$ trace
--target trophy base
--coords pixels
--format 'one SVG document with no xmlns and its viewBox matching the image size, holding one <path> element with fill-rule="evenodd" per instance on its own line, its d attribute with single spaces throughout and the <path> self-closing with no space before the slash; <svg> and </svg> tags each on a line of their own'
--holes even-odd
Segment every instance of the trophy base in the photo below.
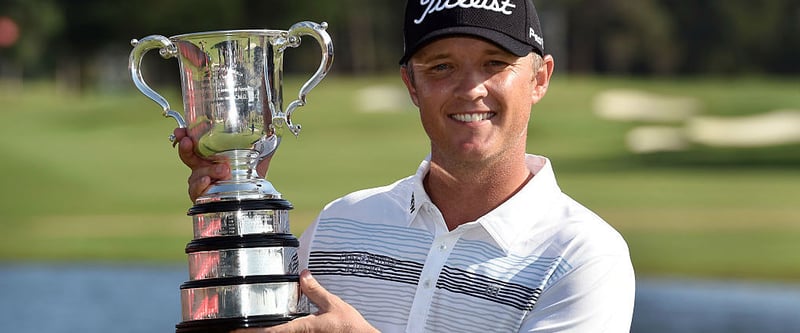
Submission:
<svg viewBox="0 0 800 333">
<path fill-rule="evenodd" d="M 270 327 L 286 323 L 294 319 L 310 315 L 307 313 L 301 313 L 289 315 L 266 315 L 231 318 L 215 319 L 186 321 L 176 325 L 176 333 L 194 333 L 198 332 L 209 333 L 226 333 L 236 329 L 259 327 Z"/>
<path fill-rule="evenodd" d="M 210 186 L 204 195 L 195 200 L 195 204 L 202 204 L 214 202 L 221 202 L 232 201 L 281 199 L 281 195 L 270 182 L 263 178 L 246 178 L 235 180 L 237 179 L 217 181 Z"/>
<path fill-rule="evenodd" d="M 202 203 L 198 203 L 191 207 L 187 213 L 187 215 L 194 215 L 219 212 L 244 211 L 271 210 L 289 210 L 293 209 L 293 205 L 289 201 L 277 198 L 279 199 L 246 200 L 232 201 L 214 201 Z"/>
</svg>

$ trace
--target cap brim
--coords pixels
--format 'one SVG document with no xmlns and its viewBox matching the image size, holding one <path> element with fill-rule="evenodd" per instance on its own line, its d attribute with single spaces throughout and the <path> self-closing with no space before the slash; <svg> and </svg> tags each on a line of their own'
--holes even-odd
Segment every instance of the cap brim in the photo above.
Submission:
<svg viewBox="0 0 800 333">
<path fill-rule="evenodd" d="M 488 41 L 515 55 L 521 57 L 527 55 L 534 50 L 532 46 L 511 37 L 502 32 L 481 27 L 465 26 L 459 26 L 439 29 L 431 32 L 419 39 L 416 44 L 406 48 L 405 53 L 401 59 L 399 64 L 404 64 L 419 50 L 428 44 L 440 38 L 455 36 L 460 35 L 478 37 Z"/>
</svg>

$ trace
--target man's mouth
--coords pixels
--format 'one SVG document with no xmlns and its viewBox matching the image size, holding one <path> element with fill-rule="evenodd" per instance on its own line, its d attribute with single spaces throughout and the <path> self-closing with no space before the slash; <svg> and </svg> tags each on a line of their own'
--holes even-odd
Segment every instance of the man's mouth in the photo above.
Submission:
<svg viewBox="0 0 800 333">
<path fill-rule="evenodd" d="M 492 112 L 485 112 L 483 113 L 467 113 L 453 114 L 449 116 L 453 119 L 462 122 L 476 122 L 485 120 L 490 119 L 496 114 Z"/>
</svg>

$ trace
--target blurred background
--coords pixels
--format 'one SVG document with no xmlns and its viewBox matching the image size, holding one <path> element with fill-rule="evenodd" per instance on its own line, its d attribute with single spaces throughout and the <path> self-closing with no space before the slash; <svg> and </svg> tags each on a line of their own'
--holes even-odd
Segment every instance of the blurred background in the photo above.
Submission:
<svg viewBox="0 0 800 333">
<path fill-rule="evenodd" d="M 335 47 L 334 67 L 294 118 L 305 130 L 296 138 L 284 139 L 267 177 L 296 208 L 290 213 L 293 232 L 299 235 L 325 203 L 352 190 L 382 185 L 414 172 L 428 151 L 427 140 L 397 73 L 401 51 L 403 1 L 374 0 L 210 1 L 1 0 L 0 5 L 0 182 L 0 289 L 0 323 L 14 332 L 122 332 L 171 331 L 180 320 L 179 285 L 188 278 L 184 248 L 192 236 L 186 181 L 189 174 L 166 139 L 176 124 L 159 116 L 161 108 L 134 89 L 127 66 L 131 39 L 157 34 L 167 36 L 200 31 L 239 29 L 287 29 L 297 21 L 327 22 Z M 536 0 L 548 50 L 556 58 L 556 72 L 546 99 L 534 107 L 529 136 L 529 151 L 551 157 L 563 191 L 597 212 L 619 230 L 629 243 L 639 282 L 633 332 L 800 332 L 800 91 L 800 2 L 793 0 L 636 0 Z M 144 78 L 178 110 L 182 109 L 178 62 L 150 52 L 143 61 Z M 286 51 L 284 95 L 291 98 L 319 64 L 319 46 L 306 39 L 300 47 Z"/>
</svg>

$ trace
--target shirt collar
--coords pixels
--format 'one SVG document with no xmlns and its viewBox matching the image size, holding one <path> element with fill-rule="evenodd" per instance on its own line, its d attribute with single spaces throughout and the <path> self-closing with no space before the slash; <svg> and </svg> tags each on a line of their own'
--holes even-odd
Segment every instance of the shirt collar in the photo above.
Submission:
<svg viewBox="0 0 800 333">
<path fill-rule="evenodd" d="M 477 220 L 500 247 L 507 252 L 519 237 L 528 237 L 533 228 L 541 224 L 548 211 L 554 207 L 554 202 L 560 197 L 561 191 L 557 184 L 551 163 L 546 157 L 534 155 L 526 155 L 526 163 L 529 169 L 534 175 L 521 190 L 502 204 Z"/>
<path fill-rule="evenodd" d="M 434 207 L 424 188 L 423 181 L 430 169 L 430 155 L 428 155 L 420 164 L 415 175 L 411 179 L 412 183 L 410 187 L 411 191 L 409 199 L 409 213 L 407 222 L 407 226 L 411 226 L 411 225 L 419 212 L 427 207 Z"/>
<path fill-rule="evenodd" d="M 526 155 L 526 163 L 528 168 L 534 175 L 522 189 L 511 198 L 476 221 L 500 247 L 507 251 L 517 238 L 530 232 L 531 228 L 539 223 L 561 192 L 557 184 L 550 161 L 546 157 L 534 155 Z M 423 181 L 430 168 L 430 155 L 422 161 L 415 175 L 411 178 L 410 191 L 407 195 L 408 201 L 408 215 L 407 226 L 411 226 L 419 212 L 425 209 L 435 208 L 424 188 Z M 436 234 L 437 226 L 427 226 L 423 227 Z M 528 214 L 521 218 L 520 214 Z"/>
</svg>

